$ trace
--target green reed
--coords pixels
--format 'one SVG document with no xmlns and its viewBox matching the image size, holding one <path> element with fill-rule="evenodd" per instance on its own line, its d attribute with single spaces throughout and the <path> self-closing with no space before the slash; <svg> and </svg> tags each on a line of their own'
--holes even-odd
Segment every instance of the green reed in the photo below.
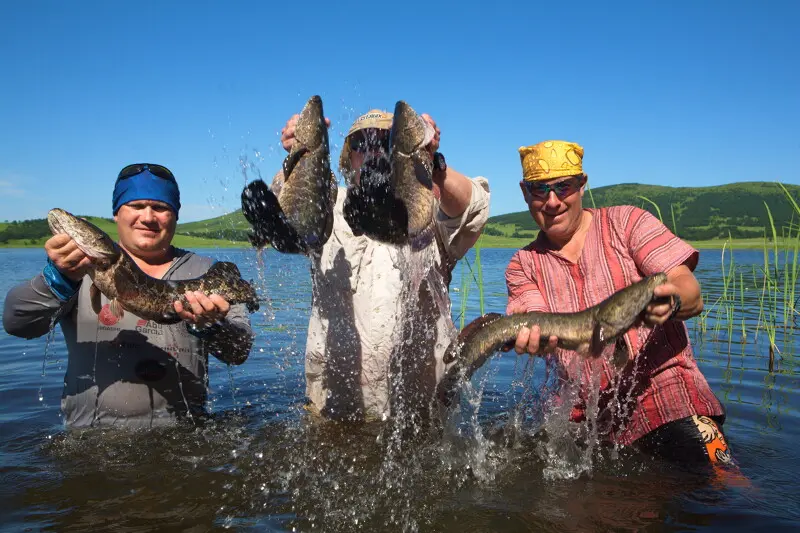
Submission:
<svg viewBox="0 0 800 533">
<path fill-rule="evenodd" d="M 475 255 L 474 265 L 470 263 L 466 254 L 462 260 L 467 268 L 462 270 L 460 290 L 461 296 L 460 301 L 459 324 L 459 330 L 464 328 L 468 306 L 468 299 L 473 281 L 478 290 L 480 315 L 485 314 L 484 292 L 482 271 L 481 258 L 481 247 L 478 241 L 474 247 Z"/>
</svg>

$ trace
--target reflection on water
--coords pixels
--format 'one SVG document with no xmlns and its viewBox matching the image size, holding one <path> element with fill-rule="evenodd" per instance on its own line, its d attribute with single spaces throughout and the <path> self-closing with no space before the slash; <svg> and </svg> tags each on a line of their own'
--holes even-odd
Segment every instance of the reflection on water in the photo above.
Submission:
<svg viewBox="0 0 800 533">
<path fill-rule="evenodd" d="M 593 449 L 588 468 L 573 469 L 583 452 L 548 427 L 548 380 L 544 361 L 505 354 L 492 360 L 475 375 L 458 413 L 445 428 L 433 425 L 416 435 L 411 446 L 396 446 L 392 425 L 357 425 L 312 421 L 303 411 L 303 354 L 311 296 L 307 259 L 267 252 L 260 274 L 253 251 L 223 251 L 216 256 L 237 262 L 270 301 L 253 318 L 258 337 L 248 363 L 231 369 L 213 360 L 210 365 L 209 419 L 146 432 L 98 430 L 65 433 L 58 412 L 66 352 L 58 329 L 41 373 L 45 338 L 28 341 L 0 335 L 3 369 L 0 380 L 1 494 L 4 529 L 66 531 L 233 530 L 362 531 L 511 531 L 712 530 L 789 529 L 799 517 L 796 484 L 800 455 L 793 444 L 798 440 L 797 341 L 791 330 L 777 332 L 776 372 L 768 373 L 767 336 L 748 325 L 758 323 L 756 290 L 736 310 L 736 319 L 746 321 L 747 342 L 727 335 L 727 316 L 710 315 L 704 326 L 690 324 L 699 365 L 729 412 L 725 430 L 743 476 L 684 471 L 640 456 Z M 503 271 L 514 250 L 481 250 L 486 311 L 505 309 Z M 44 258 L 41 250 L 2 250 L 0 268 L 6 274 L 0 292 L 37 272 Z M 708 304 L 720 290 L 717 252 L 702 255 L 699 273 Z M 478 291 L 473 287 L 467 299 L 466 321 L 479 316 Z M 737 265 L 758 264 L 761 255 L 737 252 Z M 454 318 L 461 314 L 461 289 L 452 294 Z M 451 286 L 459 289 L 464 267 L 458 266 Z"/>
</svg>

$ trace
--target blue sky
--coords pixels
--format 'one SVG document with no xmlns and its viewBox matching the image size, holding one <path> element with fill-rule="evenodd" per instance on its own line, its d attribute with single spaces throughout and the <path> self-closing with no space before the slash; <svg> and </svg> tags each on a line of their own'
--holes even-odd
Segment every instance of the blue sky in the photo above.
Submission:
<svg viewBox="0 0 800 533">
<path fill-rule="evenodd" d="M 0 220 L 40 218 L 53 206 L 86 215 L 110 216 L 114 177 L 126 163 L 160 162 L 175 171 L 182 193 L 181 222 L 221 215 L 239 207 L 239 195 L 246 180 L 274 175 L 285 155 L 278 143 L 281 126 L 313 94 L 320 94 L 331 121 L 332 159 L 337 161 L 342 137 L 354 118 L 372 108 L 391 109 L 399 98 L 435 118 L 442 129 L 442 150 L 451 166 L 470 176 L 485 175 L 491 183 L 493 215 L 526 209 L 517 186 L 521 173 L 517 147 L 549 139 L 567 139 L 585 146 L 584 166 L 593 187 L 630 182 L 699 187 L 753 179 L 800 183 L 797 158 L 800 153 L 800 40 L 796 36 L 800 3 L 791 1 L 613 2 L 483 2 L 479 3 L 383 2 L 370 5 L 351 2 L 75 2 L 19 0 L 0 4 Z"/>
</svg>

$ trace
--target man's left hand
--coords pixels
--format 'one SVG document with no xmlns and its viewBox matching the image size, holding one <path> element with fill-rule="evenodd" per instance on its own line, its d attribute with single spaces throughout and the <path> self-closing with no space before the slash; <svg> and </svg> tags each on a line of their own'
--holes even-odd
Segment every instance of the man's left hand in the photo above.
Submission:
<svg viewBox="0 0 800 533">
<path fill-rule="evenodd" d="M 652 326 L 663 324 L 670 318 L 673 312 L 675 304 L 675 299 L 678 295 L 678 287 L 672 283 L 668 282 L 654 288 L 654 297 L 650 304 L 645 308 L 643 319 L 645 323 Z"/>
<path fill-rule="evenodd" d="M 192 323 L 201 328 L 210 324 L 223 320 L 230 310 L 230 305 L 222 296 L 215 294 L 207 295 L 201 291 L 187 291 L 185 295 L 188 305 L 185 309 L 181 301 L 174 301 L 174 309 L 181 319 Z"/>
</svg>

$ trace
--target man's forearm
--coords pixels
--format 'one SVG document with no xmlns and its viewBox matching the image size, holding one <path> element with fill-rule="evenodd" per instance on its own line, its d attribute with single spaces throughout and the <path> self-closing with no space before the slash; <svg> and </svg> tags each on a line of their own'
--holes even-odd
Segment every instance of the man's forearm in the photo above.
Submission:
<svg viewBox="0 0 800 533">
<path fill-rule="evenodd" d="M 448 217 L 453 218 L 462 215 L 469 205 L 472 193 L 472 183 L 469 178 L 453 169 L 448 167 L 441 177 L 438 172 L 434 172 L 434 182 L 439 186 L 440 192 L 440 208 Z"/>
<path fill-rule="evenodd" d="M 668 272 L 668 281 L 677 287 L 680 298 L 680 308 L 673 318 L 684 320 L 699 315 L 702 311 L 704 306 L 700 286 L 696 278 L 688 267 L 682 265 Z"/>
</svg>

